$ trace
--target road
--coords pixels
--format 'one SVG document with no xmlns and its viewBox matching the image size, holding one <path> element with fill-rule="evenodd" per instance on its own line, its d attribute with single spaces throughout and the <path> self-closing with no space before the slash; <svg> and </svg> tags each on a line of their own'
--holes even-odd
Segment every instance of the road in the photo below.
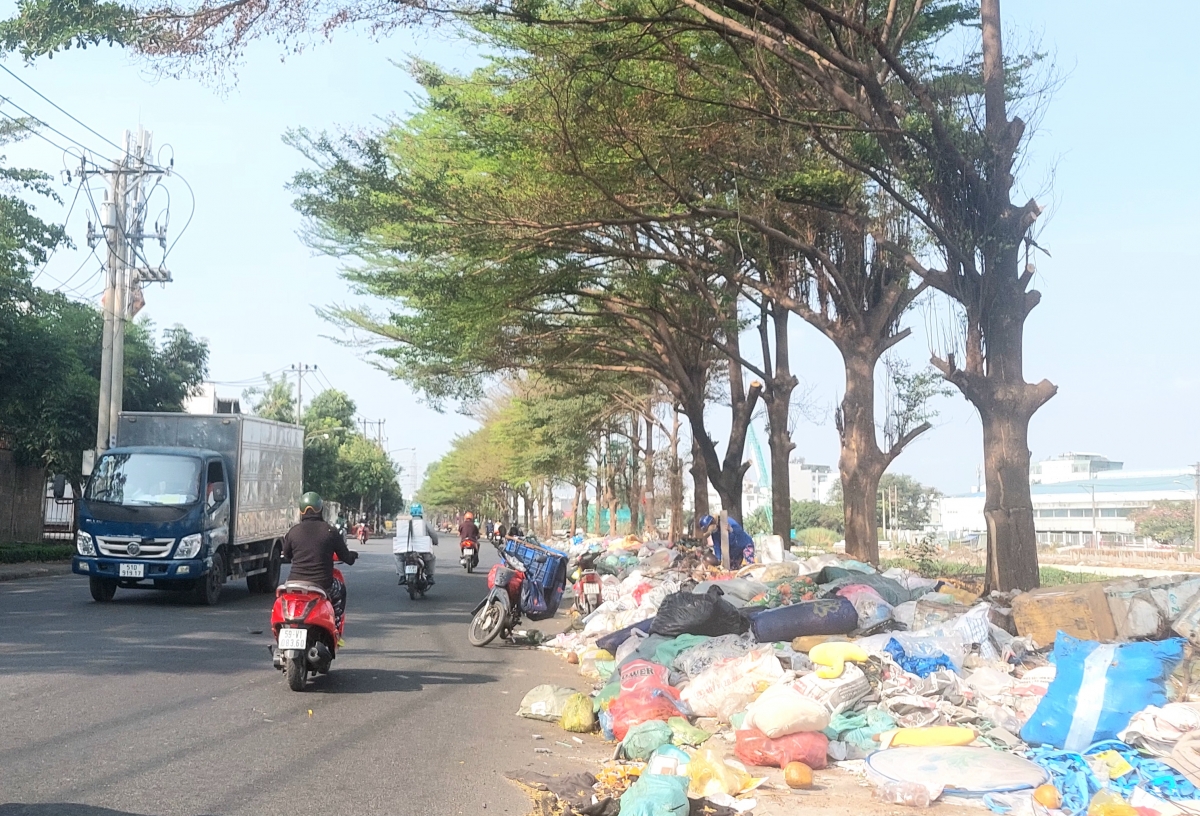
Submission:
<svg viewBox="0 0 1200 816">
<path fill-rule="evenodd" d="M 565 738 L 555 727 L 514 717 L 523 693 L 543 681 L 586 688 L 566 664 L 546 652 L 509 646 L 472 648 L 465 639 L 470 610 L 485 591 L 485 574 L 465 575 L 453 546 L 440 548 L 438 583 L 426 599 L 413 602 L 397 586 L 388 541 L 368 543 L 359 562 L 345 570 L 349 587 L 347 642 L 328 676 L 313 679 L 304 693 L 291 692 L 268 658 L 270 597 L 248 594 L 242 581 L 227 586 L 218 607 L 198 607 L 171 593 L 121 590 L 110 605 L 91 602 L 85 579 L 72 575 L 0 583 L 0 816 L 223 816 L 281 814 L 526 814 L 529 802 L 502 778 L 503 772 L 529 768 L 545 773 L 580 769 L 578 758 L 552 741 Z M 600 743 L 591 736 L 582 753 L 596 754 Z M 530 732 L 545 731 L 546 741 L 533 742 Z M 536 753 L 538 746 L 551 746 L 556 755 Z M 482 569 L 495 560 L 489 547 Z"/>
</svg>

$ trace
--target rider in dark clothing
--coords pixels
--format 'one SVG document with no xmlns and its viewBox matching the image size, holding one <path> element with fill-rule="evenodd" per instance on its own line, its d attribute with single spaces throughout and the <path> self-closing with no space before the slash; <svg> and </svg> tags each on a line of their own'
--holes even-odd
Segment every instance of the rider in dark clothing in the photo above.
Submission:
<svg viewBox="0 0 1200 816">
<path fill-rule="evenodd" d="M 333 573 L 334 568 L 333 555 L 337 554 L 338 559 L 349 565 L 355 562 L 357 555 L 347 548 L 344 537 L 333 527 L 324 521 L 321 514 L 323 502 L 319 494 L 308 492 L 301 497 L 301 521 L 292 527 L 284 537 L 282 552 L 283 559 L 292 563 L 288 581 L 302 581 L 322 587 L 329 595 L 339 624 L 344 613 L 346 601 L 345 585 L 335 579 Z"/>
<path fill-rule="evenodd" d="M 480 537 L 480 531 L 478 526 L 474 520 L 473 514 L 468 511 L 459 527 L 459 532 L 460 540 L 470 540 L 478 542 Z"/>
</svg>

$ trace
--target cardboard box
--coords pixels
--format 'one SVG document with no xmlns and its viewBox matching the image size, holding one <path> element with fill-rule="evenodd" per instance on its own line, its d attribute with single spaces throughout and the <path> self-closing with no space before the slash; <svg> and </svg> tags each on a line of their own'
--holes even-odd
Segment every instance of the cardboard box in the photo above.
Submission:
<svg viewBox="0 0 1200 816">
<path fill-rule="evenodd" d="M 1012 606 L 1013 621 L 1019 634 L 1033 639 L 1040 648 L 1053 645 L 1059 631 L 1081 639 L 1104 642 L 1111 642 L 1117 639 L 1117 632 L 1105 592 L 1108 582 L 1094 582 L 1062 587 L 1048 587 L 1020 594 L 1013 599 Z"/>
</svg>

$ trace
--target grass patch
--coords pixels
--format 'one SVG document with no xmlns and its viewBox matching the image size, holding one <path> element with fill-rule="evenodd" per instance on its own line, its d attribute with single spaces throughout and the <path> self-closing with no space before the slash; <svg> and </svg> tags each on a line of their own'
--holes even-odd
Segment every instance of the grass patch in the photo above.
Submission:
<svg viewBox="0 0 1200 816">
<path fill-rule="evenodd" d="M 39 543 L 17 543 L 0 545 L 0 564 L 8 564 L 32 562 L 48 562 L 69 560 L 75 552 L 75 546 L 73 542 L 41 542 Z"/>
<path fill-rule="evenodd" d="M 880 569 L 885 570 L 895 567 L 911 570 L 929 578 L 953 578 L 983 576 L 985 568 L 981 565 L 960 562 L 940 560 L 920 562 L 908 558 L 882 559 Z M 1110 580 L 1112 576 L 1085 572 L 1073 572 L 1048 566 L 1040 568 L 1040 577 L 1041 587 L 1061 586 Z"/>
<path fill-rule="evenodd" d="M 1041 586 L 1046 587 L 1095 582 L 1111 580 L 1113 576 L 1082 572 L 1073 572 L 1051 567 L 1040 567 Z"/>
</svg>

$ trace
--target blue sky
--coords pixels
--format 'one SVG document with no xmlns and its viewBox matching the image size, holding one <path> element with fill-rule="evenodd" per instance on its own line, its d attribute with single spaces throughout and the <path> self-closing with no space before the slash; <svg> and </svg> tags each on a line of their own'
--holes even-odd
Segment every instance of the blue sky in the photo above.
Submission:
<svg viewBox="0 0 1200 816">
<path fill-rule="evenodd" d="M 1048 207 L 1039 240 L 1054 256 L 1039 258 L 1037 286 L 1045 296 L 1027 324 L 1026 378 L 1055 381 L 1060 393 L 1033 418 L 1030 443 L 1036 458 L 1073 450 L 1100 452 L 1138 469 L 1181 466 L 1200 459 L 1200 373 L 1198 331 L 1200 248 L 1191 240 L 1200 211 L 1200 165 L 1194 147 L 1200 119 L 1200 76 L 1190 58 L 1190 33 L 1200 27 L 1200 4 L 1177 0 L 1143 16 L 1116 2 L 1076 3 L 1004 0 L 1008 42 L 1033 41 L 1052 54 L 1064 79 L 1040 123 L 1021 180 Z M 320 376 L 306 378 L 306 394 L 327 383 L 350 392 L 365 418 L 385 418 L 390 449 L 414 447 L 421 468 L 446 450 L 453 436 L 474 427 L 471 419 L 423 407 L 409 389 L 364 362 L 361 351 L 329 340 L 339 332 L 315 314 L 315 307 L 352 301 L 334 260 L 313 255 L 295 235 L 301 224 L 284 186 L 305 160 L 280 140 L 289 127 L 368 129 L 411 107 L 412 82 L 391 63 L 415 54 L 454 68 L 470 65 L 469 50 L 442 31 L 396 33 L 379 42 L 348 30 L 283 61 L 275 43 L 256 43 L 226 92 L 192 79 L 159 78 L 116 48 L 73 51 L 27 66 L 13 56 L 3 63 L 47 96 L 114 142 L 124 129 L 145 125 L 160 146 L 168 142 L 197 199 L 195 218 L 169 260 L 175 282 L 148 290 L 145 313 L 161 326 L 182 323 L 211 342 L 213 379 L 240 382 L 301 362 L 320 366 Z M 979 420 L 958 396 L 940 401 L 937 427 L 902 456 L 895 467 L 951 493 L 968 489 L 981 462 Z M 830 411 L 841 390 L 842 373 L 834 349 L 813 331 L 798 327 L 793 338 L 793 362 L 824 420 L 800 424 L 795 437 L 800 456 L 835 465 L 838 445 Z M 0 93 L 101 154 L 107 146 L 1 72 Z M 9 163 L 60 172 L 62 151 L 33 138 L 6 150 Z M 87 251 L 59 251 L 39 282 L 51 287 L 68 278 L 86 261 Z M 926 318 L 916 311 L 909 317 L 915 335 L 900 346 L 903 354 L 919 363 L 927 359 Z M 185 222 L 190 200 L 182 183 L 172 180 L 172 236 Z M 101 290 L 90 260 L 69 284 L 85 296 Z M 85 205 L 71 215 L 69 229 L 77 244 L 84 247 Z M 67 207 L 41 209 L 47 219 L 63 219 Z M 411 466 L 414 454 L 397 451 L 396 459 Z"/>
</svg>

